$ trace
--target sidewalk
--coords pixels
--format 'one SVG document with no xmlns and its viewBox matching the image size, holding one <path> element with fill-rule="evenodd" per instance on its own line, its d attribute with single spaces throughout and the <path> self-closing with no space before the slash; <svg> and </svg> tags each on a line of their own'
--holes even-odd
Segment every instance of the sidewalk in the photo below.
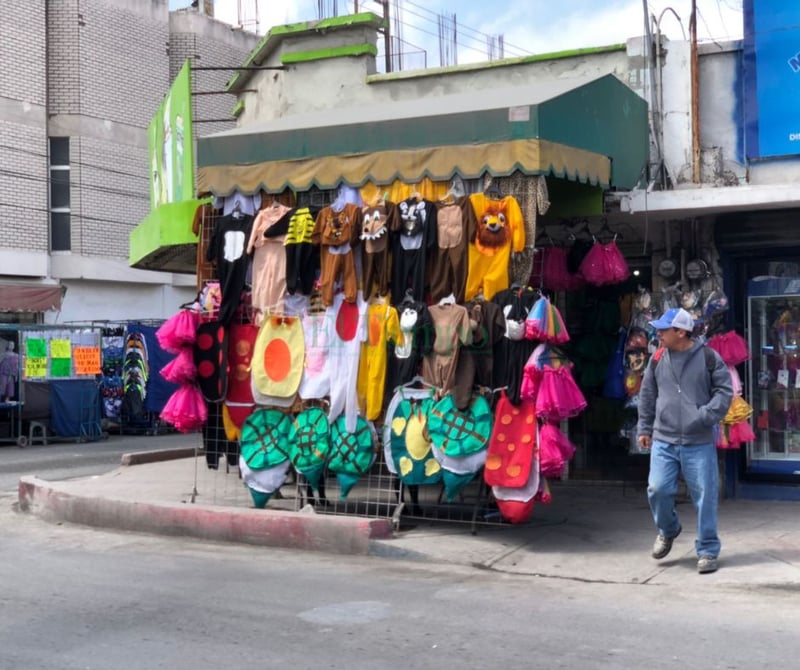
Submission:
<svg viewBox="0 0 800 670">
<path fill-rule="evenodd" d="M 32 477 L 22 477 L 19 487 L 20 508 L 48 519 L 123 530 L 199 537 L 205 539 L 324 551 L 339 554 L 360 554 L 470 565 L 512 573 L 599 582 L 657 584 L 717 583 L 747 586 L 800 585 L 800 535 L 797 531 L 798 503 L 726 500 L 720 504 L 720 533 L 723 545 L 718 573 L 698 576 L 693 544 L 694 513 L 688 500 L 679 504 L 684 530 L 667 559 L 657 562 L 648 556 L 655 536 L 644 489 L 557 482 L 552 485 L 553 503 L 536 507 L 529 522 L 519 526 L 503 525 L 479 526 L 473 536 L 468 525 L 413 520 L 393 533 L 391 520 L 315 513 L 311 507 L 295 512 L 295 499 L 272 499 L 266 510 L 255 510 L 236 472 L 207 470 L 203 457 L 127 464 L 101 476 L 52 483 Z M 137 463 L 148 458 L 140 456 L 131 462 Z"/>
</svg>

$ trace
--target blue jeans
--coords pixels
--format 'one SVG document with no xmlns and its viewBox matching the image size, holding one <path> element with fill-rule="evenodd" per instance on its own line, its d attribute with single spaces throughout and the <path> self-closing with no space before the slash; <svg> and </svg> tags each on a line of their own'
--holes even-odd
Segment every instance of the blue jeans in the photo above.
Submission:
<svg viewBox="0 0 800 670">
<path fill-rule="evenodd" d="M 695 545 L 697 555 L 718 557 L 721 545 L 717 532 L 719 478 L 716 448 L 714 444 L 684 446 L 671 444 L 658 440 L 653 440 L 650 458 L 650 468 L 648 484 L 648 499 L 656 527 L 661 534 L 668 538 L 674 537 L 681 527 L 675 505 L 680 472 L 686 482 L 697 515 L 697 537 Z"/>
</svg>

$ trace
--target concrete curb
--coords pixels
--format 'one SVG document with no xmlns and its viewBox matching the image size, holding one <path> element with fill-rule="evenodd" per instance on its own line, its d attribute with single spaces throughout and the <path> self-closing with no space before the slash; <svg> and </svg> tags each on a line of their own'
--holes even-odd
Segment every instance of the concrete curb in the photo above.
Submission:
<svg viewBox="0 0 800 670">
<path fill-rule="evenodd" d="M 355 555 L 369 555 L 372 540 L 392 538 L 392 527 L 390 519 L 371 519 L 271 510 L 240 509 L 232 510 L 194 504 L 176 505 L 145 503 L 75 495 L 56 484 L 33 477 L 22 477 L 18 487 L 19 509 L 48 521 L 58 521 L 119 530 L 178 536 L 188 536 L 207 540 Z"/>
<path fill-rule="evenodd" d="M 192 447 L 176 448 L 126 453 L 121 456 L 121 466 L 128 466 L 194 457 L 196 455 L 205 455 L 205 449 L 196 449 Z"/>
</svg>

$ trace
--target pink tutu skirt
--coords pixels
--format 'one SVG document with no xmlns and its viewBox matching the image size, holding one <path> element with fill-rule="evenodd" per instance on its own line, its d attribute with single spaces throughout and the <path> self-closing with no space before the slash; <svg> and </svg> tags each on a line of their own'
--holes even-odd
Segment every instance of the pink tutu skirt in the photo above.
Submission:
<svg viewBox="0 0 800 670">
<path fill-rule="evenodd" d="M 618 248 L 614 240 L 605 244 L 596 241 L 581 263 L 580 268 L 580 273 L 587 283 L 598 286 L 621 283 L 627 280 L 630 274 L 627 263 Z"/>
<path fill-rule="evenodd" d="M 184 384 L 192 382 L 196 378 L 197 370 L 193 358 L 193 349 L 190 347 L 184 347 L 177 356 L 173 359 L 160 370 L 161 376 L 167 381 L 176 384 Z"/>
<path fill-rule="evenodd" d="M 551 291 L 565 291 L 576 290 L 586 284 L 582 276 L 570 273 L 567 264 L 569 250 L 561 247 L 548 247 L 541 250 L 543 256 L 541 269 L 542 287 Z"/>
<path fill-rule="evenodd" d="M 179 353 L 182 347 L 195 343 L 197 327 L 200 321 L 200 316 L 198 312 L 190 309 L 183 309 L 171 317 L 157 330 L 155 334 L 161 348 L 172 353 Z"/>
<path fill-rule="evenodd" d="M 727 365 L 732 366 L 738 365 L 750 359 L 750 353 L 746 342 L 743 337 L 734 331 L 730 331 L 726 333 L 715 335 L 708 340 L 707 345 L 716 351 Z"/>
<path fill-rule="evenodd" d="M 587 402 L 574 380 L 570 370 L 571 365 L 563 365 L 557 369 L 545 364 L 535 403 L 536 405 L 537 416 L 556 421 L 577 416 L 586 408 Z"/>
<path fill-rule="evenodd" d="M 174 426 L 179 432 L 186 433 L 194 432 L 203 426 L 207 419 L 207 409 L 205 401 L 198 387 L 192 384 L 185 384 L 178 388 L 167 401 L 160 415 L 165 422 Z"/>
<path fill-rule="evenodd" d="M 748 421 L 743 420 L 727 426 L 723 426 L 719 434 L 716 446 L 720 449 L 739 449 L 742 444 L 755 441 L 756 437 Z"/>
<path fill-rule="evenodd" d="M 540 471 L 543 477 L 556 478 L 563 476 L 566 463 L 574 456 L 576 448 L 556 425 L 547 422 L 542 425 L 539 434 L 539 445 Z"/>
</svg>

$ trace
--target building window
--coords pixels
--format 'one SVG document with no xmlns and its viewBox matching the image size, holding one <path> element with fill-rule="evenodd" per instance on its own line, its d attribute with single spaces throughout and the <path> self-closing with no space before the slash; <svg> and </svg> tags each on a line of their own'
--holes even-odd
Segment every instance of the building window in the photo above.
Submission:
<svg viewBox="0 0 800 670">
<path fill-rule="evenodd" d="M 69 137 L 50 137 L 49 141 L 50 177 L 50 245 L 51 251 L 71 251 L 71 204 L 70 185 L 71 179 L 69 153 Z"/>
</svg>

